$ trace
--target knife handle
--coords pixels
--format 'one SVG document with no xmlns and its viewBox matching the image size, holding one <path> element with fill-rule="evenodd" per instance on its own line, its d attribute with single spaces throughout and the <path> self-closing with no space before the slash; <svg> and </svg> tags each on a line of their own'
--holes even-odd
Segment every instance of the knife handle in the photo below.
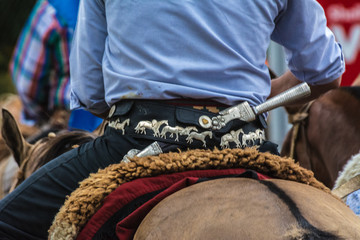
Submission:
<svg viewBox="0 0 360 240">
<path fill-rule="evenodd" d="M 304 83 L 297 85 L 269 99 L 263 103 L 255 107 L 254 108 L 255 115 L 256 115 L 269 111 L 273 109 L 290 103 L 302 98 L 309 96 L 311 92 L 309 85 L 307 83 Z"/>
</svg>

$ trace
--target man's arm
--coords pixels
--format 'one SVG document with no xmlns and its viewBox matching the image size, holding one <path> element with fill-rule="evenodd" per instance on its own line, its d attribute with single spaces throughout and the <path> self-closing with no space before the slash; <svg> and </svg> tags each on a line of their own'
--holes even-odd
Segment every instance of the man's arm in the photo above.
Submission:
<svg viewBox="0 0 360 240">
<path fill-rule="evenodd" d="M 284 47 L 289 71 L 278 78 L 273 80 L 271 84 L 272 86 L 270 98 L 289 88 L 302 82 L 307 82 L 310 86 L 312 92 L 311 96 L 297 103 L 303 103 L 314 99 L 329 90 L 338 87 L 341 80 L 341 76 L 345 70 L 345 65 L 341 45 L 336 42 L 334 35 L 327 26 L 326 18 L 323 9 L 319 3 L 315 1 L 288 1 L 287 9 L 276 19 L 276 26 L 271 39 Z M 298 27 L 294 28 L 295 24 Z"/>
<path fill-rule="evenodd" d="M 267 98 L 270 98 L 277 95 L 282 92 L 292 87 L 301 83 L 303 82 L 299 80 L 289 71 L 288 71 L 281 76 L 272 80 L 271 83 L 271 92 L 269 97 Z M 329 83 L 320 85 L 309 85 L 311 89 L 311 95 L 307 98 L 303 100 L 307 102 L 314 99 L 318 97 L 322 94 L 332 89 L 339 87 L 341 82 L 341 77 L 337 78 L 333 81 Z"/>
<path fill-rule="evenodd" d="M 292 87 L 301 83 L 303 83 L 295 77 L 290 71 L 288 71 L 281 76 L 272 80 L 271 83 L 271 92 L 268 98 L 271 98 L 288 89 Z M 329 83 L 320 85 L 311 85 L 309 84 L 311 91 L 311 95 L 296 102 L 295 102 L 288 106 L 292 109 L 293 107 L 296 108 L 312 100 L 317 98 L 324 93 L 332 89 L 337 88 L 340 86 L 341 81 L 341 77 L 339 77 Z"/>
</svg>

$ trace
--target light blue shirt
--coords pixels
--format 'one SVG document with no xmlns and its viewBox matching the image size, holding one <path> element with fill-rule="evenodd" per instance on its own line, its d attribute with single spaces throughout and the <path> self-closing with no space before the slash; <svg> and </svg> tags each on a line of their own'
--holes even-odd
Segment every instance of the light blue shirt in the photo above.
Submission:
<svg viewBox="0 0 360 240">
<path fill-rule="evenodd" d="M 346 203 L 353 212 L 360 217 L 360 190 L 357 190 L 347 196 Z"/>
<path fill-rule="evenodd" d="M 322 84 L 330 82 L 339 77 L 344 71 L 344 62 L 340 45 L 336 43 L 332 32 L 327 28 L 323 8 L 314 0 L 156 0 L 93 0 L 80 2 L 79 16 L 70 57 L 71 81 L 72 90 L 71 97 L 71 109 L 83 107 L 94 113 L 103 113 L 113 104 L 122 99 L 174 99 L 178 98 L 211 99 L 229 105 L 233 105 L 246 100 L 252 105 L 257 105 L 265 101 L 270 92 L 271 82 L 265 62 L 267 50 L 271 39 L 285 47 L 289 68 L 298 79 L 313 84 Z"/>
</svg>

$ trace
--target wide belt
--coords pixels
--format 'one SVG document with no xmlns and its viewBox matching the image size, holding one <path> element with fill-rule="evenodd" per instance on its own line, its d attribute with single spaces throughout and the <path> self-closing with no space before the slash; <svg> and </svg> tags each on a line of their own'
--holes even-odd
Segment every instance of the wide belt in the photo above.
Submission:
<svg viewBox="0 0 360 240">
<path fill-rule="evenodd" d="M 203 103 L 196 101 L 189 102 L 165 101 L 123 100 L 112 106 L 108 118 L 109 122 L 108 127 L 118 130 L 120 134 L 150 139 L 157 141 L 165 142 L 192 148 L 242 148 L 252 146 L 260 146 L 265 139 L 265 135 L 263 123 L 265 122 L 261 115 L 254 121 L 249 123 L 236 119 L 228 123 L 222 128 L 218 130 L 210 130 L 202 127 L 201 120 L 206 116 L 210 118 L 217 116 L 218 112 L 226 108 L 224 105 Z"/>
</svg>

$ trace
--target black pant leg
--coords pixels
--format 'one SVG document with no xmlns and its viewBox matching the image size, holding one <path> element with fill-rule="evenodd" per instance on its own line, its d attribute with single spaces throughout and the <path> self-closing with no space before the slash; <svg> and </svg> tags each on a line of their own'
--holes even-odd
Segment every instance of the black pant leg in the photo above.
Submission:
<svg viewBox="0 0 360 240">
<path fill-rule="evenodd" d="M 55 216 L 60 208 L 64 203 L 65 197 L 77 188 L 80 181 L 88 177 L 90 173 L 97 172 L 100 168 L 104 168 L 111 164 L 120 162 L 124 154 L 132 148 L 137 148 L 141 149 L 150 144 L 150 140 L 136 139 L 124 136 L 119 131 L 109 128 L 107 128 L 105 135 L 94 140 L 64 154 L 53 160 L 39 169 L 20 185 L 15 190 L 0 201 L 0 238 L 7 239 L 47 239 L 47 232 Z"/>
</svg>

